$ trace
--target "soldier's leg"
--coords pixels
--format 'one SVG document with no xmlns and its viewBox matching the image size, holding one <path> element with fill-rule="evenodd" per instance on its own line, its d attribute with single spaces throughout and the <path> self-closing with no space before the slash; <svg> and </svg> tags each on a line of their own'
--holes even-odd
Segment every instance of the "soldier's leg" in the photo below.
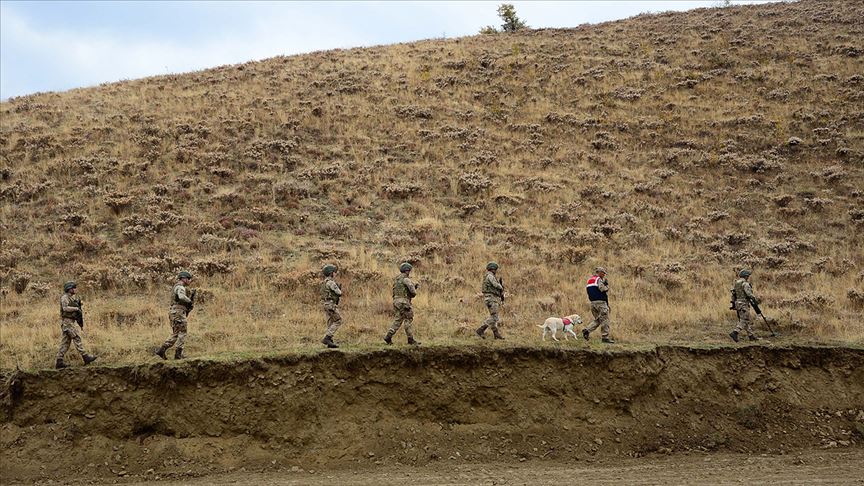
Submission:
<svg viewBox="0 0 864 486">
<path fill-rule="evenodd" d="M 498 325 L 500 321 L 499 312 L 500 308 L 500 304 L 495 301 L 490 301 L 488 305 L 490 315 L 485 324 L 488 323 L 489 327 L 491 327 L 493 334 L 494 338 L 502 339 Z"/>
<path fill-rule="evenodd" d="M 397 332 L 401 328 L 403 320 L 403 314 L 401 309 L 399 305 L 394 304 L 394 320 L 390 327 L 388 332 L 391 336 Z"/>
<path fill-rule="evenodd" d="M 609 308 L 608 305 L 603 304 L 598 319 L 600 325 L 601 333 L 601 337 L 607 339 L 609 338 L 610 330 Z"/>
<path fill-rule="evenodd" d="M 748 333 L 748 336 L 751 333 L 749 321 L 750 321 L 750 314 L 749 307 L 746 303 L 740 302 L 736 302 L 735 304 L 738 321 L 734 331 L 739 333 L 743 331 Z"/>
<path fill-rule="evenodd" d="M 593 319 L 585 329 L 590 333 L 597 329 L 600 325 L 601 307 L 599 304 L 591 303 L 591 310 Z"/>
<path fill-rule="evenodd" d="M 409 342 L 414 341 L 413 334 L 413 309 L 410 304 L 403 307 L 402 313 L 402 317 L 406 334 Z"/>
<path fill-rule="evenodd" d="M 62 361 L 65 355 L 68 351 L 71 340 L 70 336 L 69 336 L 65 330 L 63 330 L 62 333 L 59 347 L 58 352 L 56 357 L 57 361 Z"/>
<path fill-rule="evenodd" d="M 339 307 L 333 306 L 326 309 L 328 317 L 328 326 L 326 336 L 332 337 L 337 330 L 341 327 L 342 323 L 342 318 L 338 308 Z"/>
<path fill-rule="evenodd" d="M 179 351 L 183 349 L 184 347 L 187 334 L 187 320 L 184 318 L 176 320 L 172 327 L 174 334 L 177 338 L 176 339 L 176 350 Z"/>
<path fill-rule="evenodd" d="M 71 340 L 79 354 L 83 357 L 87 354 L 84 348 L 82 340 L 78 332 L 73 329 L 71 333 Z"/>
</svg>

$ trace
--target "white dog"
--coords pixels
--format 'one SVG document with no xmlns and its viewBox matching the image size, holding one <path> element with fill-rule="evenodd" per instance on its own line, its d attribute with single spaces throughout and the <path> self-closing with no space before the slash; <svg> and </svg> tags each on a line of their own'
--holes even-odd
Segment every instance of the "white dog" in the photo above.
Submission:
<svg viewBox="0 0 864 486">
<path fill-rule="evenodd" d="M 545 340 L 546 334 L 551 332 L 552 337 L 555 341 L 559 341 L 556 336 L 557 331 L 562 330 L 564 331 L 565 340 L 568 340 L 568 333 L 578 339 L 577 335 L 573 330 L 574 325 L 583 323 L 580 316 L 575 314 L 562 318 L 554 317 L 550 317 L 546 319 L 543 325 L 537 326 L 543 328 L 543 333 L 542 340 Z"/>
</svg>

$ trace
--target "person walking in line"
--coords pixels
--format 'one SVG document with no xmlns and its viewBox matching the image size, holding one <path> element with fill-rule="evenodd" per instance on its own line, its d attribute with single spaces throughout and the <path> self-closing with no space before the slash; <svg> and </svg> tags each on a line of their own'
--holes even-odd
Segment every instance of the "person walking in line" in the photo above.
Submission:
<svg viewBox="0 0 864 486">
<path fill-rule="evenodd" d="M 499 313 L 500 307 L 503 303 L 504 295 L 504 288 L 502 283 L 496 276 L 499 266 L 496 262 L 489 262 L 486 267 L 487 271 L 482 284 L 482 293 L 489 316 L 475 332 L 481 339 L 485 339 L 485 333 L 486 329 L 491 327 L 494 339 L 504 339 L 500 332 L 499 327 L 500 320 Z"/>
<path fill-rule="evenodd" d="M 79 331 L 79 326 L 82 331 L 84 323 L 83 318 L 82 302 L 80 298 L 77 294 L 77 284 L 71 281 L 64 284 L 64 292 L 60 298 L 60 305 L 61 329 L 62 335 L 61 340 L 56 358 L 55 369 L 61 369 L 69 367 L 64 361 L 64 357 L 72 343 L 80 355 L 85 365 L 89 364 L 97 359 L 97 357 L 89 354 L 85 351 Z"/>
<path fill-rule="evenodd" d="M 390 328 L 384 338 L 385 343 L 389 345 L 392 344 L 392 339 L 396 332 L 404 325 L 405 332 L 407 336 L 407 344 L 415 346 L 421 344 L 413 338 L 413 310 L 411 301 L 416 296 L 419 283 L 414 283 L 410 278 L 410 274 L 413 268 L 411 264 L 406 262 L 401 264 L 399 268 L 401 273 L 395 280 L 392 291 L 393 303 L 395 318 Z"/>
<path fill-rule="evenodd" d="M 183 351 L 187 334 L 187 316 L 194 307 L 195 289 L 187 289 L 192 279 L 192 275 L 187 271 L 181 271 L 178 275 L 178 280 L 172 290 L 171 301 L 169 309 L 169 317 L 172 328 L 172 334 L 154 353 L 162 359 L 167 359 L 165 351 L 176 344 L 174 358 L 179 360 L 183 358 Z"/>
<path fill-rule="evenodd" d="M 321 287 L 320 293 L 323 308 L 325 312 L 327 321 L 327 331 L 321 343 L 331 349 L 338 348 L 338 344 L 335 343 L 333 339 L 334 333 L 342 326 L 342 318 L 339 309 L 339 305 L 342 294 L 340 286 L 334 281 L 338 268 L 332 264 L 328 264 L 323 267 L 322 271 L 324 278 Z"/>
<path fill-rule="evenodd" d="M 738 322 L 735 328 L 729 335 L 734 342 L 739 342 L 739 332 L 746 332 L 750 341 L 757 341 L 759 338 L 753 333 L 752 324 L 752 316 L 750 312 L 751 303 L 755 303 L 758 307 L 759 301 L 753 291 L 751 283 L 748 281 L 753 272 L 747 269 L 739 271 L 739 277 L 733 284 L 731 291 L 734 299 L 733 304 L 737 314 Z"/>
<path fill-rule="evenodd" d="M 609 315 L 610 309 L 608 303 L 609 282 L 606 278 L 607 273 L 604 267 L 596 267 L 594 272 L 587 282 L 586 289 L 590 303 L 593 319 L 587 328 L 582 330 L 583 338 L 587 341 L 591 332 L 595 330 L 599 327 L 601 331 L 602 342 L 611 344 L 615 342 L 610 338 L 610 330 Z"/>
</svg>

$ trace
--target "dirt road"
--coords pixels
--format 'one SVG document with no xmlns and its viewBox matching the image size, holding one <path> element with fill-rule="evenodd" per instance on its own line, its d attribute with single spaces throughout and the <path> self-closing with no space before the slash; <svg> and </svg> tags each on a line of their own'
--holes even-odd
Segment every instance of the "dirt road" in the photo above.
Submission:
<svg viewBox="0 0 864 486">
<path fill-rule="evenodd" d="M 378 485 L 431 484 L 463 485 L 476 484 L 502 485 L 506 484 L 557 485 L 578 483 L 607 484 L 845 484 L 864 484 L 864 450 L 856 449 L 848 451 L 813 450 L 787 455 L 751 455 L 724 453 L 655 456 L 598 463 L 577 462 L 570 464 L 552 464 L 545 462 L 474 464 L 455 464 L 446 461 L 417 468 L 402 466 L 379 466 L 373 469 L 334 472 L 306 471 L 298 468 L 266 473 L 250 473 L 240 472 L 195 478 L 160 480 L 161 485 L 357 485 L 374 484 Z M 130 484 L 152 484 L 148 480 Z"/>
</svg>

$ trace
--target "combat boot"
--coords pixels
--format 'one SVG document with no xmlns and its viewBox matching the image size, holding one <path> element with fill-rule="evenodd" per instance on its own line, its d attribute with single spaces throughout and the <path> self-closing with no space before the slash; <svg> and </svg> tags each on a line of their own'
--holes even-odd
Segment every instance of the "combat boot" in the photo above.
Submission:
<svg viewBox="0 0 864 486">
<path fill-rule="evenodd" d="M 409 337 L 406 344 L 414 346 L 419 346 L 421 343 L 417 341 L 412 337 Z"/>
<path fill-rule="evenodd" d="M 165 352 L 168 348 L 163 345 L 154 351 L 154 354 L 164 360 L 168 359 L 167 358 L 165 354 Z"/>
<path fill-rule="evenodd" d="M 183 349 L 181 348 L 176 348 L 175 351 L 174 358 L 177 360 L 183 359 Z"/>
<path fill-rule="evenodd" d="M 92 355 L 87 354 L 83 354 L 82 357 L 85 366 L 88 365 L 97 359 L 97 357 Z"/>
<path fill-rule="evenodd" d="M 394 334 L 392 331 L 388 331 L 383 340 L 387 345 L 391 345 L 392 343 L 392 338 Z"/>
<path fill-rule="evenodd" d="M 63 360 L 64 359 L 58 359 L 56 360 L 55 369 L 62 369 L 67 368 L 70 366 L 66 364 L 65 364 Z"/>
<path fill-rule="evenodd" d="M 493 333 L 495 341 L 496 340 L 504 340 L 503 336 L 502 336 L 498 330 L 494 330 Z"/>
<path fill-rule="evenodd" d="M 604 343 L 610 344 L 614 344 L 615 342 L 613 339 L 609 338 L 603 338 L 600 340 Z"/>
<path fill-rule="evenodd" d="M 475 330 L 476 335 L 482 339 L 485 339 L 485 331 L 488 327 L 486 325 L 482 325 L 482 326 Z"/>
<path fill-rule="evenodd" d="M 587 342 L 589 339 L 590 333 L 587 329 L 583 329 L 582 332 L 582 336 Z"/>
<path fill-rule="evenodd" d="M 328 335 L 326 335 L 322 340 L 321 342 L 329 348 L 333 349 L 340 347 L 333 341 L 332 336 Z"/>
<path fill-rule="evenodd" d="M 739 336 L 738 332 L 733 330 L 729 335 L 732 340 L 737 343 L 738 341 L 739 343 Z"/>
</svg>

